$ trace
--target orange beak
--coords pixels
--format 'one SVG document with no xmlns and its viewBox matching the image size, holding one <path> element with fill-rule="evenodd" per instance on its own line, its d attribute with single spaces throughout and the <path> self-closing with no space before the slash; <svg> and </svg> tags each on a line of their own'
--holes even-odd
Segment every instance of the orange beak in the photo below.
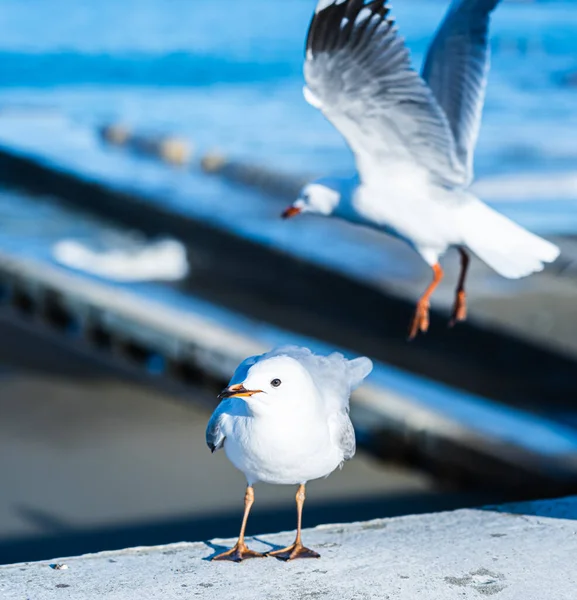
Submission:
<svg viewBox="0 0 577 600">
<path fill-rule="evenodd" d="M 218 399 L 222 399 L 236 397 L 249 397 L 255 394 L 263 392 L 260 390 L 246 390 L 242 384 L 236 384 L 226 388 L 218 395 Z"/>
<path fill-rule="evenodd" d="M 291 218 L 301 213 L 301 209 L 293 206 L 291 206 L 285 210 L 281 215 L 283 219 L 286 219 Z"/>
</svg>

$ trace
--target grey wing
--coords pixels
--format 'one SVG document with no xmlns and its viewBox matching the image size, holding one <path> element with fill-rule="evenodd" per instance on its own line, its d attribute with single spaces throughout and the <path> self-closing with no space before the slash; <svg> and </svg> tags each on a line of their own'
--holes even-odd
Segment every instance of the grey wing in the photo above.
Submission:
<svg viewBox="0 0 577 600">
<path fill-rule="evenodd" d="M 384 162 L 410 161 L 426 169 L 443 184 L 457 186 L 465 182 L 466 171 L 457 156 L 455 142 L 446 117 L 426 83 L 411 66 L 409 54 L 390 17 L 386 0 L 320 0 L 309 29 L 304 73 L 307 84 L 304 95 L 310 103 L 320 109 L 345 138 L 355 155 L 360 177 L 365 181 L 378 176 Z"/>
<path fill-rule="evenodd" d="M 490 61 L 489 33 L 490 15 L 500 0 L 454 0 L 431 45 L 426 58 L 422 74 L 447 117 L 456 143 L 456 149 L 459 160 L 466 167 L 468 184 L 473 178 L 473 157 L 480 126 Z"/>
<path fill-rule="evenodd" d="M 207 445 L 211 451 L 213 453 L 223 447 L 226 436 L 224 430 L 224 421 L 227 413 L 225 413 L 227 401 L 223 401 L 217 408 L 212 415 L 208 423 L 205 436 Z"/>
<path fill-rule="evenodd" d="M 356 443 L 355 432 L 347 411 L 346 413 L 341 413 L 339 437 L 339 445 L 343 452 L 343 461 L 347 461 L 353 458 L 356 451 Z"/>
</svg>

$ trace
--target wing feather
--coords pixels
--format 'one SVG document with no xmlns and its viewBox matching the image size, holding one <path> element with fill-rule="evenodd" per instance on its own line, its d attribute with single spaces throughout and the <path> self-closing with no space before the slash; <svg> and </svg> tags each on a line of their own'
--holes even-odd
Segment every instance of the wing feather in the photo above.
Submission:
<svg viewBox="0 0 577 600">
<path fill-rule="evenodd" d="M 448 119 L 456 144 L 456 149 L 460 162 L 466 167 L 468 183 L 473 179 L 473 157 L 480 127 L 490 61 L 489 30 L 491 12 L 495 9 L 500 0 L 454 0 L 431 45 L 424 64 L 422 75 Z"/>
<path fill-rule="evenodd" d="M 232 409 L 232 399 L 226 399 L 220 403 L 212 415 L 208 423 L 205 436 L 207 445 L 212 453 L 222 448 L 224 444 L 226 436 L 225 429 L 225 422 Z"/>
<path fill-rule="evenodd" d="M 372 178 L 378 177 L 384 161 L 411 161 L 428 170 L 434 178 L 449 186 L 462 186 L 466 179 L 465 170 L 457 155 L 455 141 L 446 117 L 426 83 L 411 66 L 409 54 L 390 17 L 386 0 L 320 0 L 309 30 L 304 71 L 310 97 L 345 138 L 355 155 L 360 177 L 366 182 Z"/>
</svg>

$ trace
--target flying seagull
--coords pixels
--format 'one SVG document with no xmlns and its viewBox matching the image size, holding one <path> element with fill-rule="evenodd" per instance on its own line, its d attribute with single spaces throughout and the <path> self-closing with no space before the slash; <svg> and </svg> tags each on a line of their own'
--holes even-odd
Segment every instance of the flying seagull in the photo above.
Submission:
<svg viewBox="0 0 577 600">
<path fill-rule="evenodd" d="M 306 48 L 304 95 L 307 101 L 322 112 L 344 137 L 355 155 L 358 177 L 352 180 L 321 178 L 305 186 L 296 202 L 282 214 L 286 218 L 305 212 L 337 217 L 374 228 L 406 241 L 433 269 L 433 280 L 418 302 L 409 333 L 410 340 L 428 329 L 430 297 L 444 275 L 438 259 L 451 247 L 457 247 L 461 257 L 461 269 L 450 325 L 465 320 L 467 312 L 465 286 L 470 250 L 502 276 L 515 279 L 540 271 L 559 256 L 559 248 L 531 233 L 489 207 L 468 191 L 473 175 L 473 156 L 480 125 L 489 65 L 488 35 L 490 15 L 500 0 L 454 0 L 429 49 L 421 75 L 412 68 L 409 53 L 395 26 L 386 0 L 319 0 L 310 26 Z"/>
</svg>

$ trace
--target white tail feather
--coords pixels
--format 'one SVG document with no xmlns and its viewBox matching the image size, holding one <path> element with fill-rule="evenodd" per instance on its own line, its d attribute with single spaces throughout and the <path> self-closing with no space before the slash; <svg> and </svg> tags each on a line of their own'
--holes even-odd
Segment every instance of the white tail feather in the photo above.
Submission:
<svg viewBox="0 0 577 600">
<path fill-rule="evenodd" d="M 528 231 L 475 198 L 463 205 L 461 211 L 461 221 L 460 226 L 463 237 L 464 244 L 482 260 L 501 275 L 511 279 L 521 278 L 543 270 L 545 263 L 550 263 L 556 260 L 560 253 L 559 247 Z"/>
<path fill-rule="evenodd" d="M 373 363 L 368 357 L 360 357 L 355 359 L 347 361 L 346 366 L 349 376 L 349 380 L 351 385 L 351 389 L 355 389 L 360 386 L 364 379 L 370 374 L 373 369 Z"/>
</svg>

